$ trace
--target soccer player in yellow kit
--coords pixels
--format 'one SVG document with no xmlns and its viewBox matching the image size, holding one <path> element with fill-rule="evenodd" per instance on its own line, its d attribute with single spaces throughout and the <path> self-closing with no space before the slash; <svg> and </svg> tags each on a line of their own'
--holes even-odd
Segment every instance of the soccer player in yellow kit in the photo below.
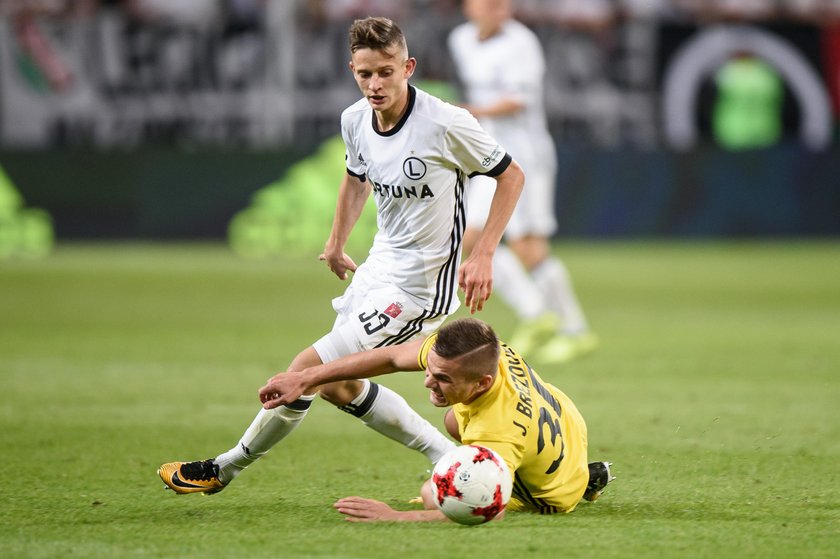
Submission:
<svg viewBox="0 0 840 559">
<path fill-rule="evenodd" d="M 430 391 L 430 401 L 437 407 L 451 407 L 445 417 L 446 430 L 462 444 L 475 444 L 491 448 L 502 456 L 513 473 L 513 493 L 506 510 L 544 513 L 571 512 L 582 498 L 595 501 L 611 479 L 608 462 L 587 463 L 587 432 L 584 420 L 572 401 L 560 390 L 542 380 L 512 348 L 499 341 L 491 326 L 472 318 L 450 322 L 425 340 L 358 353 L 326 364 L 296 372 L 275 374 L 259 392 L 265 408 L 272 408 L 288 400 L 293 401 L 303 391 L 326 382 L 362 376 L 376 376 L 397 371 L 425 370 L 425 385 Z M 351 521 L 420 521 L 446 518 L 434 507 L 430 487 L 427 481 L 421 490 L 426 511 L 398 511 L 379 501 L 357 497 L 342 498 L 334 506 Z"/>
<path fill-rule="evenodd" d="M 498 345 L 497 372 L 489 388 L 468 403 L 453 403 L 445 418 L 447 429 L 454 438 L 464 444 L 474 444 L 491 448 L 503 457 L 514 476 L 513 493 L 507 510 L 537 510 L 544 513 L 572 511 L 581 498 L 589 479 L 587 460 L 587 432 L 584 420 L 570 399 L 554 386 L 545 383 L 512 348 L 502 343 Z M 419 364 L 424 370 L 428 368 L 429 354 L 439 338 L 437 332 L 425 340 L 419 355 Z M 453 353 L 449 348 L 438 347 L 439 351 Z"/>
</svg>

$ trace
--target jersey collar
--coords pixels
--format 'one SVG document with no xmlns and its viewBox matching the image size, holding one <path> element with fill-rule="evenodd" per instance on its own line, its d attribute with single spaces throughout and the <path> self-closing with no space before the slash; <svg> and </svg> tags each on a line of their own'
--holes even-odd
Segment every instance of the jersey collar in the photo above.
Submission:
<svg viewBox="0 0 840 559">
<path fill-rule="evenodd" d="M 380 131 L 377 124 L 375 112 L 371 111 L 372 124 L 373 130 L 379 135 L 385 137 L 392 136 L 399 132 L 406 122 L 413 110 L 416 97 L 416 90 L 410 83 L 408 86 L 408 104 L 405 112 L 398 123 L 391 129 L 385 132 Z"/>
</svg>

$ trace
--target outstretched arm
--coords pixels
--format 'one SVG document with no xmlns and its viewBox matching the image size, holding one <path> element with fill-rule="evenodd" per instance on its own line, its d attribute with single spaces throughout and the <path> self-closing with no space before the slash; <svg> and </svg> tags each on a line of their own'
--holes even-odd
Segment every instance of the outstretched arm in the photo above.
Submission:
<svg viewBox="0 0 840 559">
<path fill-rule="evenodd" d="M 478 119 L 489 117 L 507 116 L 521 112 L 525 106 L 521 101 L 511 97 L 506 97 L 487 105 L 469 105 L 471 104 L 461 105 L 465 108 Z"/>
<path fill-rule="evenodd" d="M 376 522 L 380 521 L 401 522 L 412 522 L 445 521 L 449 519 L 436 507 L 433 501 L 434 498 L 430 482 L 427 480 L 421 488 L 424 510 L 399 511 L 380 501 L 354 496 L 341 499 L 334 504 L 335 509 L 346 516 L 346 520 L 353 522 Z M 493 520 L 501 520 L 506 515 L 503 509 Z"/>
<path fill-rule="evenodd" d="M 381 501 L 354 496 L 341 499 L 334 504 L 335 509 L 346 516 L 346 520 L 354 522 L 371 522 L 382 521 L 405 522 L 440 521 L 448 520 L 444 514 L 438 510 L 433 501 L 432 491 L 430 482 L 426 480 L 421 488 L 421 493 L 424 510 L 400 511 L 394 509 Z"/>
<path fill-rule="evenodd" d="M 377 500 L 352 496 L 341 499 L 334 504 L 334 508 L 344 515 L 347 521 L 356 522 L 407 522 L 444 521 L 448 519 L 438 510 L 420 510 L 402 511 L 396 510 L 385 503 Z"/>
<path fill-rule="evenodd" d="M 271 409 L 295 401 L 306 391 L 327 383 L 344 380 L 368 378 L 400 371 L 421 371 L 417 358 L 423 339 L 413 342 L 355 353 L 334 361 L 294 372 L 284 372 L 271 377 L 259 391 L 259 397 L 265 409 Z"/>
<path fill-rule="evenodd" d="M 512 161 L 505 171 L 496 177 L 497 185 L 487 220 L 482 231 L 469 256 L 459 270 L 459 284 L 465 295 L 465 303 L 472 313 L 482 310 L 485 302 L 490 297 L 492 290 L 492 266 L 493 256 L 515 207 L 524 185 L 524 173 L 516 161 Z"/>
<path fill-rule="evenodd" d="M 344 280 L 347 276 L 347 271 L 355 272 L 356 264 L 349 256 L 344 253 L 344 248 L 353 228 L 360 216 L 370 192 L 369 183 L 349 174 L 345 174 L 341 182 L 332 229 L 323 252 L 320 256 L 320 260 L 325 261 L 332 272 L 340 279 Z"/>
</svg>

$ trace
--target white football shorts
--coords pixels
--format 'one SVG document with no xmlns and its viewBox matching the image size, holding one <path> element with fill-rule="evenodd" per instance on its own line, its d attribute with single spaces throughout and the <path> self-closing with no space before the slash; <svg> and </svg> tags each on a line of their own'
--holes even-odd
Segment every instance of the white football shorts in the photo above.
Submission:
<svg viewBox="0 0 840 559">
<path fill-rule="evenodd" d="M 555 185 L 553 173 L 527 172 L 524 188 L 506 229 L 505 239 L 514 240 L 529 235 L 548 237 L 552 236 L 557 228 L 554 206 Z M 482 175 L 471 178 L 467 188 L 467 227 L 473 229 L 482 229 L 487 219 L 496 185 L 495 179 Z"/>
<path fill-rule="evenodd" d="M 359 267 L 347 289 L 342 296 L 333 299 L 332 305 L 338 315 L 331 331 L 312 345 L 324 363 L 330 362 L 346 355 L 388 345 L 394 345 L 430 335 L 443 324 L 446 315 L 427 318 L 430 313 L 404 291 L 391 284 L 378 281 L 364 264 Z"/>
</svg>

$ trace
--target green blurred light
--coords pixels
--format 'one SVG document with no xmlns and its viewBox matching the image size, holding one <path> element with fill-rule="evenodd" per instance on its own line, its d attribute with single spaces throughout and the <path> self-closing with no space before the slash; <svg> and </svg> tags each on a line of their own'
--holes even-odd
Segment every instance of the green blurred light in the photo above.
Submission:
<svg viewBox="0 0 840 559">
<path fill-rule="evenodd" d="M 54 245 L 54 232 L 52 220 L 49 214 L 40 208 L 23 208 L 23 200 L 9 177 L 0 165 L 0 259 L 4 259 L 16 257 L 23 258 L 41 258 L 47 256 L 51 251 Z"/>
</svg>

